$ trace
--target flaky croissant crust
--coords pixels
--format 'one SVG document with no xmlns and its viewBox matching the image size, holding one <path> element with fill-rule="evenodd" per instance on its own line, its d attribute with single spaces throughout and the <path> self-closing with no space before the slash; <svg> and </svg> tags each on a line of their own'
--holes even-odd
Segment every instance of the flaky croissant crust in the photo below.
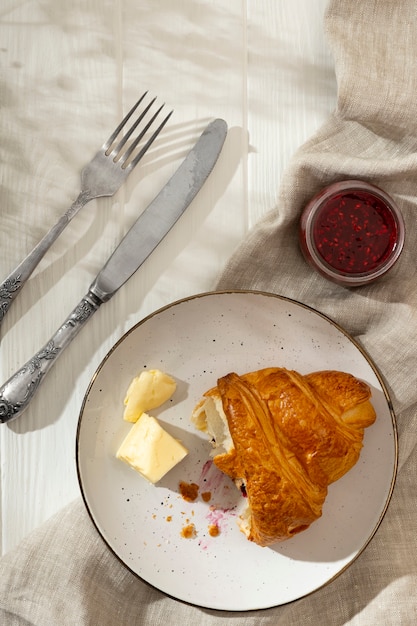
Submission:
<svg viewBox="0 0 417 626">
<path fill-rule="evenodd" d="M 335 371 L 320 371 L 305 376 L 282 368 L 268 368 L 240 376 L 231 373 L 219 379 L 216 392 L 220 394 L 234 447 L 231 452 L 214 456 L 214 464 L 234 480 L 244 479 L 251 516 L 248 538 L 262 546 L 285 540 L 305 529 L 321 515 L 329 484 L 340 478 L 357 462 L 362 447 L 364 428 L 370 426 L 376 419 L 375 411 L 370 401 L 371 393 L 367 384 L 346 373 Z"/>
</svg>

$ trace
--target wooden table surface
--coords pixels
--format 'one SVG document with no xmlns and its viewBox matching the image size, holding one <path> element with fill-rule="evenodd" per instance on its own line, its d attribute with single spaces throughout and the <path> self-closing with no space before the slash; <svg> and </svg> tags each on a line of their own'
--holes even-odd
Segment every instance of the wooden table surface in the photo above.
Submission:
<svg viewBox="0 0 417 626">
<path fill-rule="evenodd" d="M 1 108 L 0 123 L 1 142 L 0 269 L 3 280 L 78 196 L 80 172 L 140 94 L 146 90 L 175 111 L 172 119 L 142 163 L 115 197 L 90 202 L 73 221 L 48 252 L 3 321 L 1 329 L 0 378 L 4 381 L 43 346 L 84 294 L 96 274 L 134 220 L 164 184 L 210 120 L 220 116 L 230 126 L 226 143 L 215 170 L 184 216 L 135 275 L 95 316 L 59 359 L 28 409 L 18 420 L 0 426 L 0 530 L 2 554 L 10 550 L 42 522 L 80 495 L 75 462 L 76 428 L 83 397 L 92 375 L 112 345 L 132 326 L 154 310 L 183 297 L 213 289 L 225 263 L 245 235 L 267 212 L 276 208 L 279 188 L 292 154 L 325 121 L 336 105 L 336 85 L 333 60 L 323 28 L 327 0 L 230 0 L 42 0 L 3 0 L 0 9 Z"/>
</svg>

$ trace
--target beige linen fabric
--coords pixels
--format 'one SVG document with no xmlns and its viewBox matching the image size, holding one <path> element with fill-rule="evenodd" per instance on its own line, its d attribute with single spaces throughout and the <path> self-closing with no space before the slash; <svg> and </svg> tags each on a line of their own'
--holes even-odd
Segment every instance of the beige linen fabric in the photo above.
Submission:
<svg viewBox="0 0 417 626">
<path fill-rule="evenodd" d="M 25 540 L 18 550 L 5 556 L 0 563 L 0 623 L 6 625 L 67 626 L 132 626 L 147 625 L 216 626 L 228 622 L 237 626 L 296 625 L 411 625 L 417 622 L 417 517 L 415 507 L 417 464 L 416 438 L 417 304 L 416 274 L 417 260 L 417 230 L 414 225 L 417 208 L 417 16 L 414 0 L 332 0 L 326 15 L 327 31 L 335 56 L 339 92 L 337 110 L 320 131 L 295 154 L 280 192 L 278 204 L 234 254 L 219 281 L 218 288 L 248 288 L 266 290 L 299 300 L 330 316 L 353 334 L 372 356 L 387 383 L 397 413 L 400 444 L 400 470 L 391 505 L 376 536 L 355 563 L 331 584 L 307 597 L 286 606 L 251 613 L 224 613 L 192 607 L 167 597 L 131 575 L 107 549 L 93 528 L 82 503 L 76 501 Z M 347 178 L 362 178 L 380 185 L 397 200 L 406 221 L 407 241 L 401 260 L 390 274 L 373 285 L 350 290 L 333 284 L 313 272 L 302 259 L 297 243 L 297 224 L 300 212 L 307 199 L 326 183 Z"/>
</svg>

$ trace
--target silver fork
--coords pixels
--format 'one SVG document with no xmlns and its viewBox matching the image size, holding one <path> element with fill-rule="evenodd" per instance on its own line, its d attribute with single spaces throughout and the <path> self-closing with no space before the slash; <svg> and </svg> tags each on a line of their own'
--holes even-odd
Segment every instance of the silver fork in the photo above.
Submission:
<svg viewBox="0 0 417 626">
<path fill-rule="evenodd" d="M 166 116 L 141 148 L 139 144 L 158 116 L 165 105 L 160 106 L 147 121 L 146 117 L 157 98 L 152 99 L 140 113 L 122 138 L 116 143 L 120 133 L 144 99 L 148 92 L 145 92 L 93 158 L 90 163 L 85 166 L 81 173 L 81 190 L 78 196 L 71 206 L 28 255 L 9 275 L 0 285 L 0 324 L 13 301 L 27 280 L 50 247 L 81 208 L 90 201 L 98 197 L 111 196 L 119 189 L 121 185 L 142 158 L 168 121 L 173 111 Z M 129 139 L 143 120 L 144 126 L 139 129 L 139 133 L 128 148 L 126 145 Z"/>
</svg>

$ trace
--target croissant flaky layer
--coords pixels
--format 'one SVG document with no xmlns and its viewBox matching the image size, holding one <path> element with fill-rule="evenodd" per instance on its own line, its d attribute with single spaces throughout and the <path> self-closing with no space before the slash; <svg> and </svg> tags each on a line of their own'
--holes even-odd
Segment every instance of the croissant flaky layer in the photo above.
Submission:
<svg viewBox="0 0 417 626">
<path fill-rule="evenodd" d="M 337 480 L 353 467 L 358 460 L 363 443 L 364 429 L 375 422 L 376 414 L 370 401 L 371 393 L 369 386 L 350 374 L 337 371 L 320 371 L 305 375 L 282 368 L 268 368 L 241 375 L 231 373 L 219 379 L 216 387 L 207 391 L 202 400 L 194 409 L 192 419 L 198 428 L 208 433 L 214 444 L 213 460 L 217 467 L 234 480 L 247 493 L 247 509 L 240 527 L 249 539 L 262 546 L 285 540 L 304 530 L 321 515 L 329 484 Z"/>
</svg>

